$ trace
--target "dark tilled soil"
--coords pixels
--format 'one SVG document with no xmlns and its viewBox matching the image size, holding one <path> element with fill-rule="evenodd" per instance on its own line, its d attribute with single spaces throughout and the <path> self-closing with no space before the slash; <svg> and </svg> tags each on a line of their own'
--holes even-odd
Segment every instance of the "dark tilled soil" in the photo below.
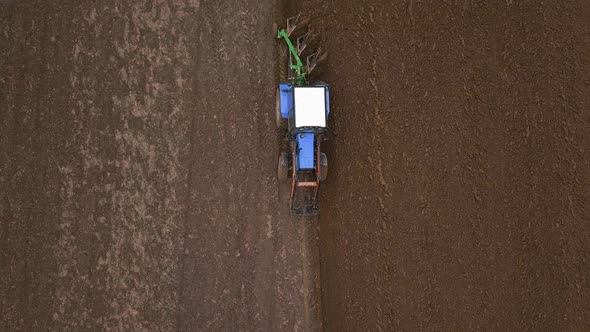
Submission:
<svg viewBox="0 0 590 332">
<path fill-rule="evenodd" d="M 473 330 L 590 330 L 590 104 L 590 7 L 582 1 L 531 2 L 431 1 L 201 1 L 53 2 L 0 1 L 0 330 Z M 330 55 L 318 78 L 331 83 L 333 99 L 331 124 L 338 133 L 327 145 L 331 172 L 322 192 L 320 220 L 303 220 L 290 217 L 276 181 L 277 147 L 281 146 L 274 124 L 274 89 L 282 71 L 277 66 L 278 45 L 272 38 L 272 23 L 298 10 L 309 16 Z"/>
<path fill-rule="evenodd" d="M 590 330 L 590 147 L 590 7 L 583 1 L 540 2 L 424 1 L 306 1 L 300 3 L 301 10 L 310 17 L 331 54 L 323 78 L 333 86 L 333 127 L 339 134 L 330 144 L 331 175 L 323 192 L 320 225 L 324 327 L 328 330 Z"/>
<path fill-rule="evenodd" d="M 58 2 L 36 3 L 14 2 L 9 6 L 0 1 L 1 40 L 0 187 L 0 331 L 13 330 L 315 330 L 321 328 L 317 242 L 318 224 L 289 217 L 287 202 L 279 201 L 276 170 L 278 140 L 274 120 L 276 44 L 272 37 L 272 18 L 283 9 L 268 2 L 217 2 L 193 0 L 189 1 L 144 1 L 80 3 L 68 5 Z"/>
</svg>

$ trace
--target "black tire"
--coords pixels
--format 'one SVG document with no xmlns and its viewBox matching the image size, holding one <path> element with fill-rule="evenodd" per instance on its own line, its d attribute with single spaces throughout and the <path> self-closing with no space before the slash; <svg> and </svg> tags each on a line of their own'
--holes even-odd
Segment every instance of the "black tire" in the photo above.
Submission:
<svg viewBox="0 0 590 332">
<path fill-rule="evenodd" d="M 278 163 L 278 170 L 277 175 L 279 183 L 283 183 L 287 182 L 288 178 L 289 165 L 288 154 L 284 152 L 279 156 Z"/>
<path fill-rule="evenodd" d="M 325 153 L 321 153 L 320 156 L 320 181 L 322 181 L 326 180 L 328 173 L 328 159 L 326 154 Z"/>
</svg>

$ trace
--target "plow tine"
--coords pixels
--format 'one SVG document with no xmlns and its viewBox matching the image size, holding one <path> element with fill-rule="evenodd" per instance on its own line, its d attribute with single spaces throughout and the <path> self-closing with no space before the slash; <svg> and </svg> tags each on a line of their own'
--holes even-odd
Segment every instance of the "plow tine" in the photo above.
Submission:
<svg viewBox="0 0 590 332">
<path fill-rule="evenodd" d="M 287 34 L 290 36 L 295 29 L 297 28 L 297 24 L 300 18 L 301 14 L 298 14 L 298 15 L 287 19 Z"/>
<path fill-rule="evenodd" d="M 327 59 L 327 52 L 322 52 L 321 48 L 319 48 L 316 52 L 312 54 L 307 57 L 307 73 L 309 74 L 314 70 L 317 65 L 317 64 L 322 63 Z"/>
<path fill-rule="evenodd" d="M 300 13 L 297 15 L 288 19 L 287 20 L 287 27 L 286 31 L 289 36 L 296 30 L 298 30 L 305 26 L 308 22 L 308 20 L 303 18 Z"/>
<path fill-rule="evenodd" d="M 308 31 L 306 34 L 297 38 L 297 51 L 299 55 L 301 55 L 307 46 L 309 41 L 311 40 L 311 31 Z"/>
<path fill-rule="evenodd" d="M 328 53 L 329 52 L 325 51 L 321 53 L 320 53 L 316 61 L 318 64 L 322 64 L 323 63 L 327 60 L 328 54 Z"/>
</svg>

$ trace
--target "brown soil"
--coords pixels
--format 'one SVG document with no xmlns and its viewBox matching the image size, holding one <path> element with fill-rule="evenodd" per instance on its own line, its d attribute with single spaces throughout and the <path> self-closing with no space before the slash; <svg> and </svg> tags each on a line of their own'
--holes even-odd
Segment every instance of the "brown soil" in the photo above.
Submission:
<svg viewBox="0 0 590 332">
<path fill-rule="evenodd" d="M 0 243 L 0 330 L 113 330 L 243 330 L 320 329 L 319 272 L 317 249 L 318 224 L 289 217 L 287 202 L 279 201 L 276 174 L 277 140 L 274 121 L 275 43 L 272 37 L 272 19 L 281 9 L 268 2 L 215 3 L 195 0 L 191 1 L 141 1 L 67 5 L 51 2 L 35 5 L 16 2 L 1 9 L 1 60 L 0 195 L 1 230 Z"/>
<path fill-rule="evenodd" d="M 320 225 L 324 327 L 328 330 L 589 330 L 590 317 L 590 80 L 590 6 L 581 1 L 537 2 L 504 1 L 500 2 L 465 1 L 461 4 L 436 1 L 356 1 L 334 2 L 307 0 L 301 2 L 301 11 L 312 19 L 331 55 L 323 76 L 333 89 L 333 127 L 340 134 L 330 143 L 331 173 L 323 192 Z"/>
<path fill-rule="evenodd" d="M 162 1 L 41 2 L 0 1 L 0 293 L 0 330 L 473 330 L 590 330 L 590 81 L 590 7 L 581 1 L 517 2 L 363 1 Z M 319 77 L 333 86 L 332 126 L 339 134 L 329 142 L 330 176 L 322 190 L 320 220 L 291 218 L 276 180 L 277 147 L 282 146 L 274 126 L 274 92 L 281 72 L 276 63 L 279 48 L 272 38 L 272 23 L 299 10 L 309 16 L 330 56 Z"/>
</svg>

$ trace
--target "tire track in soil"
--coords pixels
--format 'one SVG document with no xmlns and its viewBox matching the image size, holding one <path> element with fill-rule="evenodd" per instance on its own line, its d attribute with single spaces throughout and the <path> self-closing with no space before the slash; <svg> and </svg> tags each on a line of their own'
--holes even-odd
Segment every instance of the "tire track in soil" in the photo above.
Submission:
<svg viewBox="0 0 590 332">
<path fill-rule="evenodd" d="M 279 199 L 275 172 L 278 141 L 274 134 L 274 90 L 276 86 L 274 64 L 274 41 L 272 37 L 272 13 L 279 11 L 280 4 L 273 6 L 263 2 L 240 1 L 221 4 L 201 3 L 199 59 L 196 72 L 195 99 L 196 106 L 192 145 L 194 152 L 190 198 L 184 261 L 179 327 L 183 330 L 195 327 L 207 329 L 283 330 L 287 329 L 308 330 L 322 320 L 317 316 L 310 318 L 307 313 L 310 294 L 307 290 L 308 256 L 301 243 L 306 237 L 302 220 L 290 218 L 286 201 Z"/>
</svg>

